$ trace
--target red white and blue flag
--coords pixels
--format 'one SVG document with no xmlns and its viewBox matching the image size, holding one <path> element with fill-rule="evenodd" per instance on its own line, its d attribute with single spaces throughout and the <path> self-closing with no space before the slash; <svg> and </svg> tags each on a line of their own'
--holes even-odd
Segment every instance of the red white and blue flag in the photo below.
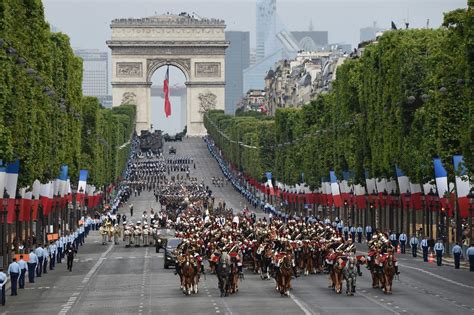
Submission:
<svg viewBox="0 0 474 315">
<path fill-rule="evenodd" d="M 330 179 L 331 191 L 335 207 L 342 207 L 343 203 L 342 201 L 342 197 L 340 193 L 340 188 L 338 183 L 337 178 L 334 171 L 330 171 Z"/>
<path fill-rule="evenodd" d="M 80 170 L 78 186 L 76 197 L 76 201 L 80 204 L 83 202 L 87 187 L 88 170 Z"/>
<path fill-rule="evenodd" d="M 6 170 L 6 174 L 5 187 L 7 192 L 9 196 L 7 210 L 8 208 L 7 221 L 9 223 L 14 223 L 16 218 L 15 207 L 15 201 L 17 186 L 20 163 L 18 159 L 12 163 L 7 165 Z"/>
<path fill-rule="evenodd" d="M 168 65 L 167 69 L 164 82 L 163 85 L 164 99 L 165 97 L 164 109 L 166 117 L 172 116 L 171 115 L 171 105 L 169 97 L 169 67 Z"/>
<path fill-rule="evenodd" d="M 465 218 L 469 217 L 469 201 L 468 197 L 471 187 L 467 174 L 467 170 L 464 164 L 462 155 L 454 155 L 453 158 L 455 174 L 456 188 L 458 200 L 459 212 L 460 217 Z"/>
</svg>

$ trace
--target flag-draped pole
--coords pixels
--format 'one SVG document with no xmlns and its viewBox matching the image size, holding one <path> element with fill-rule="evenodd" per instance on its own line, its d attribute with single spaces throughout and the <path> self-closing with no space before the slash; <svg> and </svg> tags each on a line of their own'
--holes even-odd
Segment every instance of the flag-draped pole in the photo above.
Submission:
<svg viewBox="0 0 474 315">
<path fill-rule="evenodd" d="M 167 68 L 163 86 L 164 97 L 165 101 L 164 105 L 164 109 L 166 117 L 172 116 L 171 115 L 171 105 L 169 97 L 169 65 Z"/>
</svg>

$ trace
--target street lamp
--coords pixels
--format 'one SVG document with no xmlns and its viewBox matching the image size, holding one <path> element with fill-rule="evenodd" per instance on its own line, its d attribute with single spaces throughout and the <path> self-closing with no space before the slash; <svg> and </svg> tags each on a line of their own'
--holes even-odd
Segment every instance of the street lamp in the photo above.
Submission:
<svg viewBox="0 0 474 315">
<path fill-rule="evenodd" d="M 473 243 L 474 241 L 474 188 L 471 188 L 471 189 L 468 195 L 470 215 L 470 242 Z"/>
<path fill-rule="evenodd" d="M 15 232 L 16 240 L 17 244 L 15 244 L 15 248 L 22 238 L 20 234 L 21 234 L 21 224 L 19 215 L 20 211 L 20 208 L 21 196 L 18 191 L 15 197 Z"/>
<path fill-rule="evenodd" d="M 3 206 L 2 210 L 2 217 L 1 215 L 2 221 L 2 240 L 1 245 L 3 261 L 3 268 L 6 268 L 8 264 L 9 259 L 8 258 L 8 252 L 9 254 L 8 248 L 9 244 L 7 242 L 7 227 L 8 229 L 7 219 L 8 203 L 9 195 L 6 190 L 7 189 L 4 189 L 2 205 Z"/>
</svg>

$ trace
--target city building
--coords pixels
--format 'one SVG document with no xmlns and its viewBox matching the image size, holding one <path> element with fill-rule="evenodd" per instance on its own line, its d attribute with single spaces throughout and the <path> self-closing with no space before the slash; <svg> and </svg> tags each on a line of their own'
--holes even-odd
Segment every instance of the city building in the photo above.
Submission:
<svg viewBox="0 0 474 315">
<path fill-rule="evenodd" d="M 91 50 L 87 49 L 79 49 L 75 51 L 75 55 L 83 59 L 83 78 L 82 87 L 84 95 L 97 97 L 103 106 L 105 107 L 109 106 L 110 101 L 109 90 L 108 67 L 108 53 L 99 51 L 95 49 Z"/>
<path fill-rule="evenodd" d="M 290 60 L 288 59 L 281 60 L 274 65 L 267 73 L 265 80 L 266 109 L 270 115 L 274 114 L 277 108 L 292 107 L 300 107 L 309 102 L 319 94 L 330 91 L 332 82 L 336 76 L 336 68 L 349 56 L 338 49 L 337 51 L 327 51 L 301 52 L 297 54 L 296 58 Z"/>
<path fill-rule="evenodd" d="M 244 94 L 243 85 L 243 71 L 250 66 L 250 32 L 232 31 L 227 31 L 225 34 L 227 40 L 230 44 L 226 51 L 225 58 L 225 78 L 226 82 L 225 91 L 225 112 L 228 114 L 234 114 L 237 106 Z"/>
<path fill-rule="evenodd" d="M 372 26 L 360 29 L 360 42 L 364 42 L 368 41 L 375 40 L 377 36 L 377 33 L 382 32 L 384 29 L 378 27 L 376 22 L 374 21 Z"/>
<path fill-rule="evenodd" d="M 244 70 L 243 75 L 244 80 L 243 85 L 243 92 L 253 89 L 259 89 L 263 90 L 265 87 L 265 83 L 264 79 L 268 70 L 274 66 L 277 61 L 290 57 L 281 49 L 266 57 L 248 68 Z"/>
<path fill-rule="evenodd" d="M 328 31 L 319 31 L 309 30 L 307 31 L 292 31 L 291 33 L 298 43 L 301 50 L 308 51 L 312 51 L 319 50 L 318 48 L 325 47 L 328 43 Z"/>
<path fill-rule="evenodd" d="M 274 37 L 276 33 L 276 21 L 277 15 L 276 0 L 257 0 L 256 5 L 256 58 L 257 62 L 266 57 L 270 52 L 266 48 L 268 40 Z"/>
<path fill-rule="evenodd" d="M 241 102 L 240 101 L 239 107 L 245 111 L 249 111 L 266 112 L 265 99 L 265 92 L 264 90 L 254 89 L 250 89 L 252 90 L 248 90 Z"/>
</svg>

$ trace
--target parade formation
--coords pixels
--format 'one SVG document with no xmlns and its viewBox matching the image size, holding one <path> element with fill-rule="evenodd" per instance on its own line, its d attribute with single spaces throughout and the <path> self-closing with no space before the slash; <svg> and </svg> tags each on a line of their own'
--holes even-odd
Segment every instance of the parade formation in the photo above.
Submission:
<svg viewBox="0 0 474 315">
<path fill-rule="evenodd" d="M 104 245 L 111 241 L 118 245 L 120 237 L 126 247 L 157 246 L 163 230 L 172 231 L 179 244 L 173 251 L 175 274 L 179 276 L 179 285 L 185 295 L 199 294 L 199 280 L 207 273 L 216 274 L 222 297 L 238 293 L 240 281 L 245 280 L 244 271 L 249 270 L 263 280 L 274 279 L 276 291 L 283 295 L 289 295 L 293 286 L 298 286 L 291 281 L 301 275 L 327 274 L 330 288 L 339 294 L 344 291 L 349 297 L 356 293 L 357 276 L 361 276 L 364 265 L 373 278 L 373 288 L 381 288 L 385 294 L 391 294 L 394 275 L 399 274 L 395 252 L 387 234 L 376 233 L 368 244 L 369 250 L 367 254 L 357 252 L 355 234 L 344 233 L 339 227 L 344 225 L 342 221 L 336 218 L 335 222 L 315 218 L 261 217 L 257 219 L 255 212 L 246 207 L 242 209 L 227 208 L 225 201 L 215 204 L 215 198 L 209 186 L 190 175 L 189 167 L 193 162 L 192 158 L 178 155 L 166 159 L 162 154 L 148 155 L 145 159 L 142 154 L 134 154 L 131 159 L 123 185 L 138 196 L 142 190 L 154 191 L 156 208 L 145 209 L 141 214 L 133 216 L 133 205 L 129 205 L 131 217 L 122 216 L 122 225 L 108 216 L 99 229 Z M 208 180 L 216 187 L 222 187 L 227 178 L 213 177 Z"/>
</svg>

